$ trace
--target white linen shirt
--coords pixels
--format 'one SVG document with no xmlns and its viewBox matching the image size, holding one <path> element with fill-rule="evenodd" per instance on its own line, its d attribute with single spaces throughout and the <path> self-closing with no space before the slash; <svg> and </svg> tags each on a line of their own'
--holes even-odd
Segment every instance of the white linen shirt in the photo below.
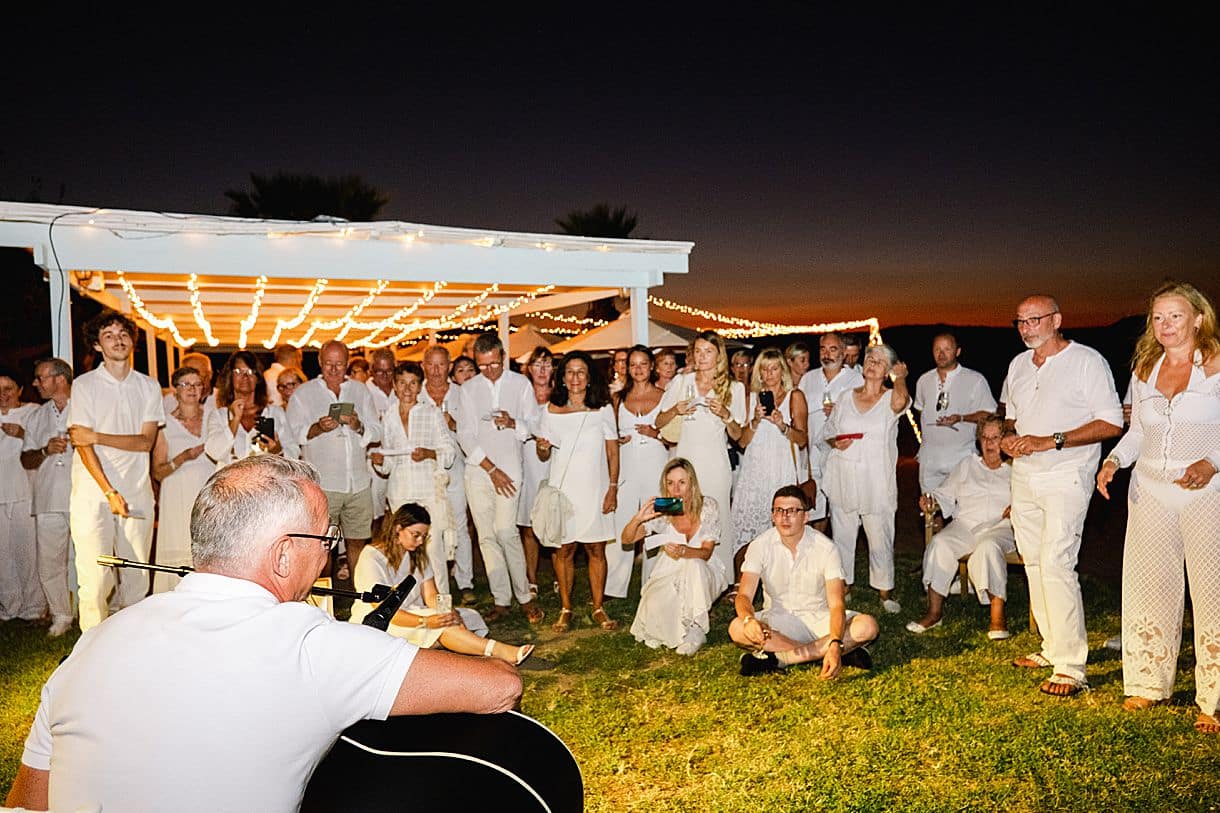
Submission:
<svg viewBox="0 0 1220 813">
<path fill-rule="evenodd" d="M 10 502 L 21 502 L 31 498 L 31 478 L 20 462 L 20 455 L 24 448 L 25 440 L 0 432 L 0 504 Z M 0 423 L 20 424 L 28 437 L 30 421 L 38 407 L 33 404 L 22 404 L 0 415 Z"/>
<path fill-rule="evenodd" d="M 153 379 L 132 369 L 122 381 L 116 380 L 103 365 L 75 378 L 68 408 L 68 424 L 88 427 L 99 433 L 122 435 L 139 435 L 147 422 L 163 426 L 165 421 L 160 388 Z M 130 503 L 142 496 L 151 501 L 150 456 L 147 452 L 126 451 L 103 445 L 94 445 L 94 449 L 104 472 L 111 485 Z M 106 502 L 101 489 L 85 467 L 80 455 L 74 455 L 72 470 L 72 498 Z"/>
<path fill-rule="evenodd" d="M 69 443 L 66 453 L 47 455 L 33 473 L 32 484 L 32 514 L 68 512 L 71 483 L 71 468 L 75 452 L 74 447 Z M 62 413 L 57 409 L 53 400 L 49 400 L 37 408 L 26 423 L 23 451 L 30 451 L 44 448 L 51 439 L 66 434 L 68 410 L 71 402 L 70 398 Z"/>
<path fill-rule="evenodd" d="M 975 445 L 975 424 L 962 421 L 953 426 L 938 426 L 936 422 L 938 418 L 948 414 L 966 415 L 982 410 L 994 412 L 997 406 L 985 377 L 976 371 L 959 365 L 946 374 L 943 390 L 947 395 L 947 406 L 942 410 L 937 409 L 942 389 L 937 369 L 932 369 L 920 376 L 915 387 L 913 408 L 919 411 L 923 441 L 920 450 L 935 449 L 947 460 L 958 460 L 972 455 Z"/>
<path fill-rule="evenodd" d="M 829 614 L 826 587 L 827 580 L 846 579 L 838 550 L 828 537 L 806 526 L 795 556 L 785 547 L 777 530 L 772 526 L 750 542 L 741 571 L 759 574 L 764 590 L 763 609 L 784 611 L 795 615 L 808 614 L 823 618 Z"/>
<path fill-rule="evenodd" d="M 532 386 L 525 376 L 505 369 L 494 384 L 480 373 L 458 388 L 458 438 L 468 463 L 478 466 L 486 457 L 519 485 L 522 475 L 522 444 L 534 429 L 527 423 L 536 403 Z M 515 420 L 515 430 L 498 430 L 491 417 L 493 410 L 504 410 Z"/>
<path fill-rule="evenodd" d="M 1033 363 L 1033 350 L 1029 350 L 1012 359 L 1000 399 L 1006 404 L 1006 419 L 1015 420 L 1016 431 L 1023 435 L 1046 436 L 1071 430 L 1095 420 L 1102 420 L 1118 428 L 1123 425 L 1122 411 L 1109 365 L 1096 350 L 1073 341 L 1059 352 L 1048 357 L 1040 368 Z M 1013 472 L 1024 476 L 1049 471 L 1077 471 L 1083 480 L 1091 480 L 1100 460 L 1100 444 L 1092 443 L 1087 445 L 1036 452 L 1014 459 Z"/>
<path fill-rule="evenodd" d="M 816 476 L 823 474 L 823 464 L 829 451 L 826 444 L 817 442 L 821 437 L 827 417 L 823 410 L 824 398 L 828 392 L 833 402 L 838 403 L 845 392 L 848 392 L 864 384 L 862 375 L 854 369 L 843 366 L 834 378 L 827 381 L 822 368 L 810 369 L 801 378 L 797 386 L 806 397 L 808 409 L 807 429 L 809 441 L 806 449 L 812 448 L 816 452 L 810 462 L 812 473 Z"/>
<path fill-rule="evenodd" d="M 996 470 L 988 468 L 981 456 L 974 455 L 961 461 L 941 485 L 934 490 L 933 494 L 946 519 L 954 517 L 975 533 L 1001 520 L 1004 512 L 1011 502 L 1011 465 L 1003 462 Z"/>
<path fill-rule="evenodd" d="M 342 493 L 355 493 L 371 487 L 370 473 L 365 454 L 365 447 L 380 440 L 380 421 L 367 388 L 361 382 L 350 379 L 343 381 L 337 398 L 320 376 L 299 386 L 290 399 L 287 413 L 289 425 L 296 433 L 302 459 L 318 468 L 322 488 L 327 491 Z M 312 439 L 307 438 L 310 427 L 328 413 L 331 403 L 353 403 L 364 433 L 357 433 L 344 424 L 329 432 L 322 432 Z"/>
<path fill-rule="evenodd" d="M 428 459 L 416 462 L 409 453 L 387 455 L 379 470 L 388 474 L 387 495 L 390 505 L 396 507 L 410 501 L 422 501 L 431 506 L 437 492 L 435 475 L 438 470 L 446 470 L 452 467 L 456 453 L 456 448 L 441 412 L 426 397 L 420 399 L 409 413 L 409 429 L 404 431 L 397 400 L 382 414 L 382 450 L 392 452 L 409 452 L 418 447 L 430 449 L 436 452 L 436 460 Z"/>
<path fill-rule="evenodd" d="M 296 811 L 311 773 L 342 730 L 362 719 L 386 719 L 417 648 L 375 629 L 337 621 L 303 602 L 278 602 L 270 592 L 250 581 L 207 573 L 191 573 L 173 591 L 152 596 L 118 613 L 84 634 L 71 653 L 46 682 L 21 762 L 50 774 L 50 810 L 176 811 Z"/>
</svg>

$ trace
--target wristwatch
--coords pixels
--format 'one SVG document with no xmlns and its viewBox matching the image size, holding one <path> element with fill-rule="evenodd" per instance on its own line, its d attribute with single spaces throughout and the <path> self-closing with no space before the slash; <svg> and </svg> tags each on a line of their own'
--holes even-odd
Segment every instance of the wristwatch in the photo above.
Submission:
<svg viewBox="0 0 1220 813">
<path fill-rule="evenodd" d="M 1066 439 L 1066 434 L 1062 432 L 1057 432 L 1052 435 L 1056 451 L 1063 450 Z"/>
</svg>

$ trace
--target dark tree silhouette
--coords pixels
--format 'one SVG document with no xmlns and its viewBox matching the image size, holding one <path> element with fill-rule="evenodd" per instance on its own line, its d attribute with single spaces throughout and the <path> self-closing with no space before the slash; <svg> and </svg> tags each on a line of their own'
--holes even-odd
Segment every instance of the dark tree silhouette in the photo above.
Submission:
<svg viewBox="0 0 1220 813">
<path fill-rule="evenodd" d="M 373 221 L 390 198 L 355 174 L 334 178 L 323 178 L 315 175 L 278 172 L 270 176 L 251 173 L 250 180 L 252 187 L 250 191 L 230 189 L 224 195 L 231 200 L 230 213 L 241 217 L 308 221 L 323 215 L 358 222 Z"/>
<path fill-rule="evenodd" d="M 587 210 L 576 210 L 555 221 L 566 235 L 611 238 L 628 238 L 637 225 L 638 219 L 636 213 L 628 213 L 626 207 L 619 207 L 612 210 L 608 204 L 600 203 Z"/>
</svg>

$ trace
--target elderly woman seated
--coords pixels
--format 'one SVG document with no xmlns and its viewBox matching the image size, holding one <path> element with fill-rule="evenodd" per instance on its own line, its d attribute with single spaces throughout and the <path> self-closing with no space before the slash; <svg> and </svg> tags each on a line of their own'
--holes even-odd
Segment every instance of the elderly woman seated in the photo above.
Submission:
<svg viewBox="0 0 1220 813">
<path fill-rule="evenodd" d="M 964 459 L 934 493 L 920 496 L 920 508 L 930 514 L 939 507 L 946 519 L 954 518 L 945 528 L 934 536 L 926 549 L 923 561 L 923 582 L 927 589 L 928 607 L 924 617 L 905 626 L 910 632 L 921 634 L 939 625 L 943 619 L 943 605 L 962 557 L 968 555 L 967 570 L 981 604 L 990 606 L 991 619 L 988 637 L 994 641 L 1009 638 L 1005 614 L 1007 571 L 1006 556 L 1016 550 L 1010 519 L 1010 466 L 1001 460 L 1000 448 L 1003 420 L 992 415 L 979 423 L 975 434 L 982 454 Z"/>
</svg>

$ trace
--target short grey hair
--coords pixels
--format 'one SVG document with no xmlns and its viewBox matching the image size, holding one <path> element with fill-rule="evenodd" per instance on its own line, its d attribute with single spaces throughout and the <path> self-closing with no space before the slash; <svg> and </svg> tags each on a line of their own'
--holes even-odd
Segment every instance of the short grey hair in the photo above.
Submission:
<svg viewBox="0 0 1220 813">
<path fill-rule="evenodd" d="M 887 344 L 883 343 L 879 343 L 869 346 L 864 354 L 865 358 L 874 353 L 880 353 L 884 356 L 887 363 L 887 367 L 892 368 L 898 361 L 898 356 L 895 350 Z"/>
<path fill-rule="evenodd" d="M 486 332 L 479 335 L 475 340 L 473 349 L 474 353 L 479 354 L 498 351 L 502 354 L 504 353 L 504 346 L 498 334 L 490 332 Z"/>
<path fill-rule="evenodd" d="M 370 363 L 374 363 L 379 359 L 388 359 L 392 365 L 396 363 L 395 355 L 393 350 L 387 347 L 375 349 L 371 354 L 369 358 Z"/>
<path fill-rule="evenodd" d="M 319 474 L 311 464 L 270 454 L 262 454 L 239 460 L 215 472 L 203 486 L 194 503 L 190 521 L 192 559 L 197 568 L 240 570 L 254 563 L 262 552 L 259 543 L 269 529 L 277 524 L 297 523 L 304 532 L 311 520 L 304 492 L 305 483 L 319 484 Z"/>
<path fill-rule="evenodd" d="M 54 357 L 49 357 L 38 360 L 34 367 L 35 373 L 39 367 L 45 365 L 50 367 L 49 375 L 54 375 L 63 376 L 68 384 L 71 384 L 73 380 L 73 371 L 70 365 L 62 359 Z"/>
</svg>

